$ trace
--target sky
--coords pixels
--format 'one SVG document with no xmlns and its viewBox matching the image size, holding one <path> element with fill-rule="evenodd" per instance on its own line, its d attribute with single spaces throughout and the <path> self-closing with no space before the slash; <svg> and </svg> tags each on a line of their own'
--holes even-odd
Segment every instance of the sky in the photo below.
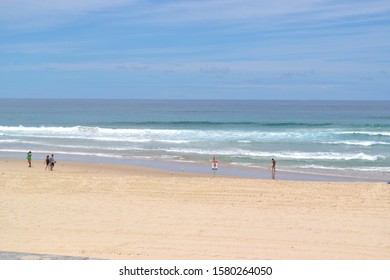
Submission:
<svg viewBox="0 0 390 280">
<path fill-rule="evenodd" d="M 334 100 L 366 99 L 390 100 L 390 1 L 386 0 L 186 0 L 179 1 L 165 0 L 0 0 L 0 98 L 96 98 L 141 99 L 215 99 Z"/>
</svg>

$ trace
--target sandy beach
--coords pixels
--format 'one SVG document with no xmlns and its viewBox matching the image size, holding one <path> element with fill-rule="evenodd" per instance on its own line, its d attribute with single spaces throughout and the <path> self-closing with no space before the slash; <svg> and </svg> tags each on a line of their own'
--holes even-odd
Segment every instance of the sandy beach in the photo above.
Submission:
<svg viewBox="0 0 390 280">
<path fill-rule="evenodd" d="M 356 183 L 283 181 L 212 176 L 170 172 L 129 166 L 92 163 L 59 162 L 52 172 L 44 170 L 43 161 L 33 160 L 32 168 L 28 168 L 26 160 L 0 159 L 0 251 L 60 255 L 104 259 L 304 259 L 390 259 L 390 185 L 385 182 Z"/>
</svg>

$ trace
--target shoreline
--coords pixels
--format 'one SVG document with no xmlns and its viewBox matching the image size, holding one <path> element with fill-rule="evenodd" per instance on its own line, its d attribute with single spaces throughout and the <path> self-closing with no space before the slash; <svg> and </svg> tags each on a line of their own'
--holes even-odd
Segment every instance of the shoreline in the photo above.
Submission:
<svg viewBox="0 0 390 280">
<path fill-rule="evenodd" d="M 118 158 L 91 156 L 81 156 L 69 155 L 58 152 L 54 155 L 61 155 L 56 157 L 57 162 L 91 163 L 104 164 L 123 165 L 133 167 L 149 168 L 154 169 L 159 169 L 163 171 L 177 173 L 190 173 L 196 175 L 203 176 L 214 175 L 210 165 L 200 163 L 190 162 L 171 161 L 167 160 Z M 330 174 L 322 170 L 306 171 L 298 171 L 286 170 L 277 166 L 276 180 L 301 181 L 348 182 L 388 182 L 387 178 L 380 178 L 376 179 L 356 174 Z M 216 175 L 229 176 L 240 178 L 257 179 L 272 179 L 271 168 L 251 167 L 246 167 L 220 163 Z M 19 152 L 3 152 L 7 157 L 1 156 L 0 159 L 17 159 L 22 160 L 25 155 Z M 46 154 L 37 152 L 33 156 L 33 161 L 43 161 Z"/>
</svg>

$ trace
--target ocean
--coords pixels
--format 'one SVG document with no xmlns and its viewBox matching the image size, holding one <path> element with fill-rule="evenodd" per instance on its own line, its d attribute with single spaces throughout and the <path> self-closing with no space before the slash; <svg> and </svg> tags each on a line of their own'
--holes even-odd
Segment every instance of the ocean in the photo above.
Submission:
<svg viewBox="0 0 390 280">
<path fill-rule="evenodd" d="M 277 179 L 297 178 L 301 179 L 358 180 L 390 180 L 390 101 L 271 101 L 249 100 L 85 100 L 55 99 L 0 99 L 0 157 L 24 157 L 28 150 L 33 152 L 33 160 L 43 160 L 46 154 L 54 153 L 57 161 L 66 160 L 137 164 L 143 166 L 163 168 L 173 171 L 183 171 L 211 173 L 211 160 L 215 156 L 219 163 L 218 174 L 265 178 L 270 177 L 271 158 L 277 160 Z"/>
</svg>

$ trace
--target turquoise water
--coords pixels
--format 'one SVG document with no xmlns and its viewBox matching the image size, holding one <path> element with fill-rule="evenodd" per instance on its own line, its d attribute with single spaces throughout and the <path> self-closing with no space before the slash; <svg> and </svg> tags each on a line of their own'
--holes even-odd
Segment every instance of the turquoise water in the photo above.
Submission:
<svg viewBox="0 0 390 280">
<path fill-rule="evenodd" d="M 384 180 L 388 179 L 390 170 L 390 101 L 264 101 L 148 100 L 92 100 L 0 99 L 0 156 L 23 155 L 30 149 L 34 155 L 43 156 L 48 153 L 55 153 L 57 158 L 78 159 L 88 158 L 118 160 L 142 160 L 203 165 L 209 167 L 210 161 L 215 154 L 221 167 L 268 170 L 271 163 L 271 158 L 276 158 L 278 172 L 292 172 L 304 174 L 328 174 L 334 176 L 348 176 Z"/>
</svg>

